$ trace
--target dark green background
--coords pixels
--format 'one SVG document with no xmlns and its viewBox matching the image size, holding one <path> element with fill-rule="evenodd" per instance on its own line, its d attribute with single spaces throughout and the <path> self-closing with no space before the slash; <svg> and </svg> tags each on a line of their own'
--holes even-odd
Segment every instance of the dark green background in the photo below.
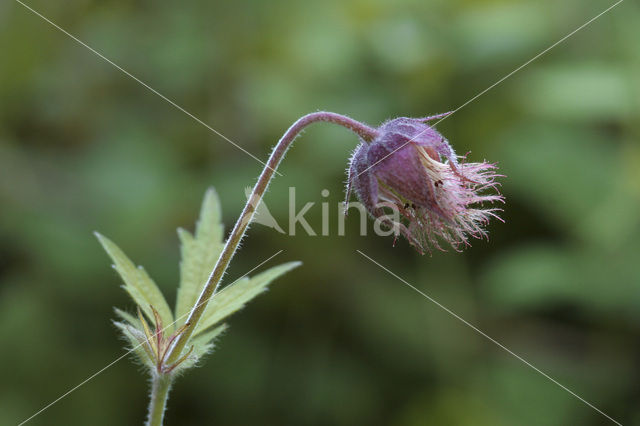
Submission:
<svg viewBox="0 0 640 426">
<path fill-rule="evenodd" d="M 462 254 L 450 252 L 421 257 L 402 240 L 393 248 L 391 238 L 359 237 L 357 216 L 349 217 L 346 238 L 335 235 L 347 159 L 357 140 L 352 134 L 326 123 L 309 128 L 289 153 L 265 200 L 280 225 L 287 226 L 289 186 L 297 187 L 297 204 L 316 203 L 307 217 L 320 230 L 321 201 L 331 202 L 331 237 L 286 236 L 257 225 L 252 228 L 226 279 L 234 279 L 279 250 L 285 250 L 270 265 L 296 259 L 305 262 L 234 318 L 216 353 L 177 382 L 169 403 L 167 425 L 506 425 L 609 424 L 602 416 L 355 252 L 363 251 L 624 424 L 640 424 L 640 150 L 639 137 L 640 7 L 629 0 L 437 126 L 461 154 L 471 150 L 470 161 L 496 160 L 504 174 L 505 224 L 491 223 L 491 241 L 478 241 Z M 0 3 L 0 424 L 16 424 L 124 353 L 111 321 L 113 306 L 133 308 L 91 231 L 98 230 L 116 241 L 133 260 L 144 265 L 173 303 L 178 276 L 177 226 L 192 228 L 206 187 L 215 186 L 223 201 L 227 230 L 242 208 L 245 187 L 253 184 L 262 166 L 12 0 Z M 320 109 L 344 113 L 374 125 L 392 116 L 422 116 L 454 109 L 610 5 L 608 1 L 274 1 L 32 1 L 28 4 L 263 160 L 286 127 L 302 114 Z M 33 420 L 32 425 L 140 425 L 145 417 L 147 384 L 140 367 L 123 359 Z"/>
</svg>

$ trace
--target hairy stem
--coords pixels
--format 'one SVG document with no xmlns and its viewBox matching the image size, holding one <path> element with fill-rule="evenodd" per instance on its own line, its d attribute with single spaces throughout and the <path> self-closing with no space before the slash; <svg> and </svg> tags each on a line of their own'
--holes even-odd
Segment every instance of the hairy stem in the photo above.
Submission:
<svg viewBox="0 0 640 426">
<path fill-rule="evenodd" d="M 172 376 L 169 374 L 154 374 L 152 378 L 152 385 L 149 405 L 148 410 L 148 416 L 146 426 L 162 426 L 165 409 L 172 380 Z"/>
<path fill-rule="evenodd" d="M 211 297 L 217 290 L 222 277 L 226 270 L 255 212 L 256 208 L 261 200 L 279 164 L 284 157 L 291 144 L 297 136 L 305 127 L 314 122 L 331 122 L 342 126 L 354 132 L 366 141 L 371 141 L 377 136 L 377 130 L 343 115 L 329 112 L 314 112 L 300 118 L 284 133 L 271 154 L 265 167 L 261 173 L 246 204 L 235 225 L 197 301 L 193 307 L 187 320 L 189 325 L 172 346 L 167 359 L 167 364 L 171 364 L 178 359 L 204 312 Z"/>
</svg>

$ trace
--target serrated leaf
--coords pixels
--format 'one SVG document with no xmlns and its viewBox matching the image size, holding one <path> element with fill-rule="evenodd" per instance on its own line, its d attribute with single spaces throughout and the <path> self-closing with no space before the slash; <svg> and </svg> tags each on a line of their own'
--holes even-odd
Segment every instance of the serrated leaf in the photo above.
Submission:
<svg viewBox="0 0 640 426">
<path fill-rule="evenodd" d="M 193 349 L 191 355 L 175 370 L 177 371 L 184 370 L 194 366 L 202 357 L 214 350 L 214 340 L 229 327 L 225 324 L 223 324 L 190 340 L 190 342 L 185 349 L 185 353 L 192 345 Z"/>
<path fill-rule="evenodd" d="M 122 322 L 114 321 L 114 325 L 120 330 L 125 339 L 129 342 L 130 348 L 136 355 L 143 364 L 153 369 L 154 365 L 153 360 L 145 350 L 144 346 L 146 339 L 143 332 L 128 324 Z"/>
<path fill-rule="evenodd" d="M 276 278 L 280 276 L 301 264 L 301 262 L 289 262 L 272 268 L 252 278 L 243 278 L 228 286 L 216 293 L 209 303 L 194 333 L 196 335 L 204 331 L 245 306 L 246 303 L 266 290 L 267 285 Z"/>
<path fill-rule="evenodd" d="M 192 339 L 190 344 L 194 346 L 194 353 L 203 353 L 201 347 L 208 346 L 212 344 L 213 340 L 219 336 L 219 334 L 226 330 L 229 327 L 225 324 L 222 325 L 203 333 Z"/>
<path fill-rule="evenodd" d="M 115 243 L 100 234 L 96 233 L 97 237 L 105 250 L 111 258 L 114 263 L 114 267 L 124 281 L 124 288 L 149 319 L 153 322 L 154 316 L 151 307 L 152 306 L 157 310 L 164 325 L 167 326 L 173 323 L 173 316 L 169 307 L 164 297 L 155 283 L 142 267 L 136 267 L 135 265 Z"/>
<path fill-rule="evenodd" d="M 117 308 L 114 308 L 115 313 L 123 320 L 130 325 L 138 329 L 141 329 L 141 325 L 139 320 L 135 317 L 127 312 L 124 311 Z"/>
<path fill-rule="evenodd" d="M 221 222 L 221 211 L 219 199 L 214 189 L 209 187 L 205 195 L 196 229 L 195 236 L 183 229 L 178 229 L 178 233 L 181 244 L 180 283 L 177 295 L 175 314 L 177 320 L 176 327 L 181 326 L 186 320 L 186 316 L 196 301 L 214 266 L 223 248 L 223 226 Z"/>
</svg>

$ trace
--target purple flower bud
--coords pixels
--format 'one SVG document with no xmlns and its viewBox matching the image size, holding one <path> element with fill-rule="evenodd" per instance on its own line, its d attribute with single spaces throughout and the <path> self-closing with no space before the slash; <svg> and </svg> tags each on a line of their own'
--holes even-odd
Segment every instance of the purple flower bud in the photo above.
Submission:
<svg viewBox="0 0 640 426">
<path fill-rule="evenodd" d="M 377 136 L 370 144 L 362 141 L 353 154 L 348 172 L 347 202 L 352 188 L 370 214 L 384 224 L 400 233 L 421 252 L 434 247 L 442 250 L 440 240 L 449 243 L 457 251 L 464 245 L 469 245 L 469 237 L 480 238 L 488 236 L 485 227 L 491 217 L 499 218 L 496 214 L 499 209 L 481 207 L 484 202 L 505 201 L 497 189 L 495 165 L 487 163 L 470 163 L 458 162 L 458 157 L 446 139 L 426 122 L 450 113 L 420 119 L 398 118 L 383 123 L 377 130 Z M 385 212 L 384 207 L 395 209 L 399 212 L 400 222 L 392 220 Z M 491 190 L 492 194 L 482 194 L 487 190 Z"/>
</svg>

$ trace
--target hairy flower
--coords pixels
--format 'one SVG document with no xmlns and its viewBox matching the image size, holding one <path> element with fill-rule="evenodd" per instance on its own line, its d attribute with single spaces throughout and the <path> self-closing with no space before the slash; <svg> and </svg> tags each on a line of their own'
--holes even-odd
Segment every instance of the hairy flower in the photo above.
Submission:
<svg viewBox="0 0 640 426">
<path fill-rule="evenodd" d="M 421 252 L 434 247 L 442 250 L 440 241 L 448 242 L 456 251 L 469 243 L 469 237 L 480 238 L 488 236 L 485 227 L 491 216 L 500 219 L 496 214 L 499 209 L 482 207 L 485 202 L 504 201 L 497 189 L 495 165 L 488 163 L 463 163 L 464 157 L 458 157 L 446 139 L 426 122 L 450 114 L 446 113 L 424 118 L 398 118 L 383 123 L 377 130 L 377 136 L 371 143 L 361 142 L 352 156 L 348 173 L 347 202 L 352 188 L 370 214 L 375 218 L 402 235 Z M 390 208 L 398 212 L 395 220 L 385 212 L 385 208 Z"/>
</svg>

